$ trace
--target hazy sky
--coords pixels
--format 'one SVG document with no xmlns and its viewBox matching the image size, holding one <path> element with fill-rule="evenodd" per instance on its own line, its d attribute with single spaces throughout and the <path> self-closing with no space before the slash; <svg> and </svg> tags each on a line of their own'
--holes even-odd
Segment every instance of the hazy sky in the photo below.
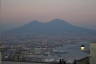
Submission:
<svg viewBox="0 0 96 64">
<path fill-rule="evenodd" d="M 95 26 L 96 28 L 96 0 L 0 0 L 0 30 L 3 29 L 22 25 L 22 24 L 27 23 L 33 20 L 39 20 L 43 22 L 46 22 L 56 18 L 61 18 L 73 24 L 78 25 L 83 27 L 87 27 L 91 28 L 96 29 Z"/>
</svg>

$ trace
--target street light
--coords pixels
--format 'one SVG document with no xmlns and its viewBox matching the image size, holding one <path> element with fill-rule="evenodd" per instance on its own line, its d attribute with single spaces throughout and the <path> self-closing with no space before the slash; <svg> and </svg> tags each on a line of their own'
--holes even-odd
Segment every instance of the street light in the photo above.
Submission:
<svg viewBox="0 0 96 64">
<path fill-rule="evenodd" d="M 81 45 L 80 48 L 83 52 L 85 50 L 85 46 L 83 45 Z"/>
</svg>

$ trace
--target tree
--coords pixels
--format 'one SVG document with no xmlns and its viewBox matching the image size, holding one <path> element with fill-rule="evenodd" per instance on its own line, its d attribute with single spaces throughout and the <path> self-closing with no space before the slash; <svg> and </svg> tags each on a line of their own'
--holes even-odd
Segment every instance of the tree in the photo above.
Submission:
<svg viewBox="0 0 96 64">
<path fill-rule="evenodd" d="M 63 60 L 65 59 L 60 59 L 59 62 L 59 64 L 65 64 L 67 63 Z"/>
<path fill-rule="evenodd" d="M 77 62 L 78 61 L 74 60 L 73 64 L 77 64 Z"/>
</svg>

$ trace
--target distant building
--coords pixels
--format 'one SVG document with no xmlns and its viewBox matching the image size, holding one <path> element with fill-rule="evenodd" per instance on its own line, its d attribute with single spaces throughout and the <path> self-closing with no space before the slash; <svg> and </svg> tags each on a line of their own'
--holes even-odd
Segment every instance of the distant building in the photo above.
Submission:
<svg viewBox="0 0 96 64">
<path fill-rule="evenodd" d="M 91 43 L 90 48 L 90 64 L 96 64 L 96 43 Z"/>
</svg>

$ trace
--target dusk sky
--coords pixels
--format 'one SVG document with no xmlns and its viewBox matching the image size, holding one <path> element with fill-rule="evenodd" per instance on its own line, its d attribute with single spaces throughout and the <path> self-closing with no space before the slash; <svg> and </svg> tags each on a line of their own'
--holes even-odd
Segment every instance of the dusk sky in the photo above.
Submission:
<svg viewBox="0 0 96 64">
<path fill-rule="evenodd" d="M 96 29 L 96 0 L 0 0 L 0 30 L 1 30 L 14 27 L 22 25 L 29 22 L 33 20 L 38 20 L 43 22 L 47 22 L 51 20 L 56 18 L 60 18 L 65 20 L 73 24 L 83 27 L 89 28 Z"/>
</svg>

